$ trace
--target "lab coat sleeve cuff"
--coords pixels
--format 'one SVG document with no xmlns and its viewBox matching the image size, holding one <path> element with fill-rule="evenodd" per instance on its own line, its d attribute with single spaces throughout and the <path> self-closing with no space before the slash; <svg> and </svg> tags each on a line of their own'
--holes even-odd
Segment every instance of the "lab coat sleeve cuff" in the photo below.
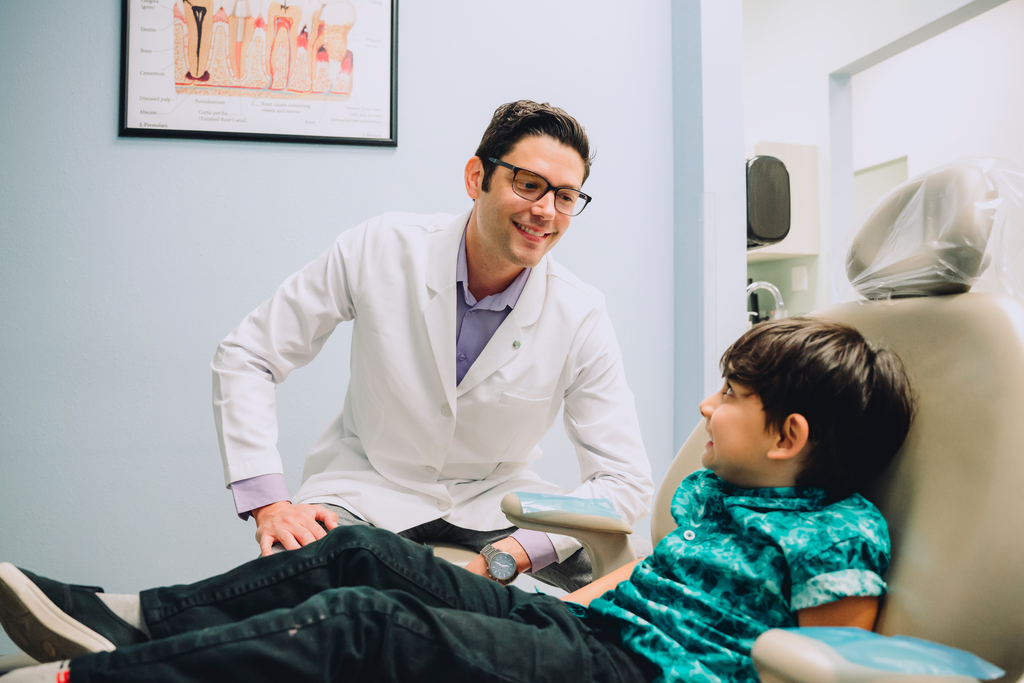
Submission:
<svg viewBox="0 0 1024 683">
<path fill-rule="evenodd" d="M 563 562 L 574 554 L 578 550 L 583 546 L 573 538 L 568 536 L 552 534 L 547 535 L 554 548 L 557 556 L 557 562 Z"/>
<path fill-rule="evenodd" d="M 241 520 L 247 520 L 251 515 L 252 510 L 272 503 L 290 499 L 283 475 L 279 473 L 273 473 L 232 482 L 230 486 L 233 494 L 237 514 Z"/>
</svg>

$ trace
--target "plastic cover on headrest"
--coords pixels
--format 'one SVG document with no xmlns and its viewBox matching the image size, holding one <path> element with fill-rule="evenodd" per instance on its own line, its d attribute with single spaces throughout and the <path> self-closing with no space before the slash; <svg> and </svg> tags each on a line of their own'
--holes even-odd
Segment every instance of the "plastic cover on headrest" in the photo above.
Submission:
<svg viewBox="0 0 1024 683">
<path fill-rule="evenodd" d="M 851 227 L 844 250 L 845 263 L 835 270 L 839 286 L 868 300 L 942 295 L 965 292 L 971 289 L 1002 292 L 1024 297 L 1015 262 L 1024 245 L 1024 167 L 1008 160 L 964 158 L 913 177 L 881 198 Z M 837 274 L 846 271 L 848 284 Z"/>
</svg>

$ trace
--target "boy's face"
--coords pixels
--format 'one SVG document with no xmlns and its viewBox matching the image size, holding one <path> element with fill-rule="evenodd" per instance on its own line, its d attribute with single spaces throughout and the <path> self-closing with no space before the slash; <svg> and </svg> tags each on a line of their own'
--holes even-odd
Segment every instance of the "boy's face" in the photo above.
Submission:
<svg viewBox="0 0 1024 683">
<path fill-rule="evenodd" d="M 767 454 L 778 441 L 779 437 L 775 430 L 766 430 L 765 415 L 760 397 L 747 388 L 734 382 L 726 380 L 722 389 L 700 403 L 700 412 L 706 419 L 705 427 L 710 437 L 702 456 L 702 465 L 729 483 L 745 488 L 757 488 L 773 486 L 792 486 L 792 482 L 779 482 L 776 478 L 776 470 Z"/>
</svg>

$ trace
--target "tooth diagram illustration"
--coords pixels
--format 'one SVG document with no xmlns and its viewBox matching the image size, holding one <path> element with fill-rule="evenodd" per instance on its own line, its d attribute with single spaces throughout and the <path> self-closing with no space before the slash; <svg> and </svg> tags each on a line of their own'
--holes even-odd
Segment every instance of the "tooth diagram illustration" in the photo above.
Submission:
<svg viewBox="0 0 1024 683">
<path fill-rule="evenodd" d="M 232 73 L 237 80 L 244 80 L 246 73 L 246 62 L 245 57 L 252 42 L 256 23 L 252 16 L 248 0 L 236 0 L 232 13 L 228 20 L 228 50 Z"/>
<path fill-rule="evenodd" d="M 283 5 L 279 3 L 271 3 L 268 13 L 267 23 L 270 48 L 268 52 L 268 69 L 271 79 L 270 90 L 282 90 L 287 87 L 297 55 L 298 48 L 297 41 L 302 12 L 302 8 L 296 5 L 288 6 L 286 1 Z"/>
<path fill-rule="evenodd" d="M 186 79 L 204 82 L 209 80 L 207 65 L 209 58 L 213 19 L 211 11 L 213 4 L 213 0 L 183 0 L 182 4 L 185 6 L 184 17 L 186 21 L 190 49 L 186 53 L 186 60 L 188 67 Z"/>
<path fill-rule="evenodd" d="M 238 95 L 267 98 L 347 101 L 352 91 L 354 55 L 348 47 L 348 37 L 357 19 L 355 7 L 346 0 L 321 3 L 306 23 L 301 5 L 286 2 L 270 2 L 265 15 L 261 0 L 175 0 L 173 11 L 174 61 L 175 87 L 178 92 Z"/>
<path fill-rule="evenodd" d="M 313 92 L 322 92 L 333 87 L 338 93 L 347 95 L 351 89 L 353 57 L 347 46 L 348 35 L 356 20 L 355 8 L 348 2 L 324 3 L 314 15 L 312 23 L 316 37 L 309 53 L 316 56 L 315 62 L 311 60 Z"/>
</svg>

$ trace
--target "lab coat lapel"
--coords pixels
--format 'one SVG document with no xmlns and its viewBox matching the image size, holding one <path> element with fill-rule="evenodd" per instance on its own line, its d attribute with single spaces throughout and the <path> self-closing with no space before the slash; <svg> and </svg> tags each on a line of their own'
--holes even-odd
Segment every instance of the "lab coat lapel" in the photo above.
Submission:
<svg viewBox="0 0 1024 683">
<path fill-rule="evenodd" d="M 429 300 L 423 311 L 425 326 L 447 401 L 453 412 L 456 408 L 455 365 L 456 342 L 455 335 L 456 298 L 457 294 L 456 273 L 458 253 L 463 232 L 469 217 L 469 211 L 455 218 L 432 239 L 426 275 Z"/>
<path fill-rule="evenodd" d="M 536 322 L 539 317 L 544 299 L 546 288 L 548 257 L 546 257 L 531 271 L 523 291 L 513 310 L 505 319 L 496 331 L 466 374 L 456 390 L 457 397 L 464 395 L 520 354 L 539 351 L 530 349 L 521 329 Z"/>
</svg>

